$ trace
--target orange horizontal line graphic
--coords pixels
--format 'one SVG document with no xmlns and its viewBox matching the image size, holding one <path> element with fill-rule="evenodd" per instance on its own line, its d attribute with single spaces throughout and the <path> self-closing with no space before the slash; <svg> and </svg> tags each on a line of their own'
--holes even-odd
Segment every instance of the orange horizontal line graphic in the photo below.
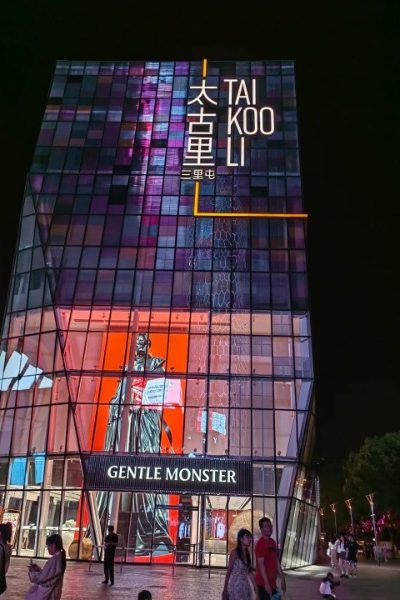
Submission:
<svg viewBox="0 0 400 600">
<path fill-rule="evenodd" d="M 201 217 L 223 217 L 246 218 L 264 218 L 268 217 L 279 218 L 308 218 L 308 213 L 272 213 L 268 212 L 264 213 L 246 212 L 205 212 L 199 211 L 199 202 L 200 182 L 196 181 L 194 191 L 194 216 Z"/>
</svg>

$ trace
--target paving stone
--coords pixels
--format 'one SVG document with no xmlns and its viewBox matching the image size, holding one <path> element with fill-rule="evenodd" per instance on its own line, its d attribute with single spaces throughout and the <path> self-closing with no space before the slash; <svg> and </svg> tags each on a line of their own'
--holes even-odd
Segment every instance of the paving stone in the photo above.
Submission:
<svg viewBox="0 0 400 600">
<path fill-rule="evenodd" d="M 153 600 L 220 600 L 225 576 L 225 570 L 214 569 L 209 573 L 207 569 L 198 569 L 182 566 L 176 567 L 174 577 L 170 567 L 135 565 L 124 565 L 120 574 L 120 565 L 116 565 L 114 587 L 102 585 L 103 573 L 102 563 L 93 563 L 90 571 L 87 563 L 68 562 L 64 583 L 62 600 L 136 600 L 138 592 L 142 589 L 152 590 Z M 343 580 L 337 591 L 337 600 L 376 600 L 381 597 L 387 600 L 400 600 L 400 560 L 395 560 L 379 567 L 374 563 L 361 562 L 359 566 L 359 575 L 355 578 Z M 317 565 L 286 572 L 288 590 L 284 600 L 317 600 L 321 598 L 318 591 L 320 581 L 329 568 L 325 566 Z M 22 600 L 29 586 L 27 573 L 29 560 L 13 557 L 7 578 L 8 588 L 2 599 L 7 600 Z M 45 562 L 37 560 L 38 564 Z"/>
</svg>

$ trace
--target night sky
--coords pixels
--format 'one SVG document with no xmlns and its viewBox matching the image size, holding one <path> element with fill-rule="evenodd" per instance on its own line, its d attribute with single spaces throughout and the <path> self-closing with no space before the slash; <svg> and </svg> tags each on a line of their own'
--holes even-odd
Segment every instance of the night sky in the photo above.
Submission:
<svg viewBox="0 0 400 600">
<path fill-rule="evenodd" d="M 396 177 L 399 167 L 399 11 L 393 13 L 394 2 L 343 2 L 343 11 L 329 12 L 325 2 L 244 2 L 240 10 L 225 2 L 199 2 L 178 9 L 175 3 L 165 3 L 162 9 L 140 8 L 138 2 L 14 2 L 3 9 L 0 36 L 2 75 L 0 94 L 2 122 L 1 131 L 2 248 L 0 306 L 3 311 L 12 262 L 25 179 L 31 161 L 56 60 L 61 59 L 91 60 L 224 59 L 296 59 L 301 159 L 305 207 L 310 216 L 308 230 L 308 255 L 317 405 L 317 456 L 330 460 L 345 458 L 350 450 L 356 450 L 367 436 L 400 429 L 400 399 L 396 384 L 399 352 L 398 283 L 399 195 Z"/>
</svg>

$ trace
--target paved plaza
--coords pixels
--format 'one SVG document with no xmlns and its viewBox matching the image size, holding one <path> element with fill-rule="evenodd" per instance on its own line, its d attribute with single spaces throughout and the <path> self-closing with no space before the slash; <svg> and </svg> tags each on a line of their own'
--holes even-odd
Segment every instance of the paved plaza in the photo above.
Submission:
<svg viewBox="0 0 400 600">
<path fill-rule="evenodd" d="M 114 587 L 102 585 L 103 574 L 102 565 L 94 562 L 89 572 L 88 564 L 69 562 L 64 582 L 63 600 L 92 600 L 96 599 L 113 600 L 136 600 L 138 591 L 145 588 L 151 590 L 154 600 L 220 600 L 226 570 L 213 569 L 209 575 L 207 570 L 181 566 L 176 568 L 174 577 L 170 567 L 131 565 L 124 565 L 121 574 L 117 565 Z M 343 581 L 337 592 L 337 600 L 398 600 L 400 596 L 400 559 L 378 567 L 375 563 L 361 562 L 359 566 L 359 575 L 355 578 Z M 286 572 L 288 589 L 284 600 L 312 600 L 321 598 L 318 591 L 320 581 L 328 568 L 319 565 Z M 8 575 L 8 589 L 2 597 L 6 600 L 22 600 L 29 585 L 27 574 L 28 559 L 13 558 Z"/>
</svg>

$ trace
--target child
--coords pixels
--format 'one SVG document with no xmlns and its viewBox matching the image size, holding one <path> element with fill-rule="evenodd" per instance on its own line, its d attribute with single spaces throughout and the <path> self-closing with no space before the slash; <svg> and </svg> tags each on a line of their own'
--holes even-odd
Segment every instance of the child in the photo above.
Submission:
<svg viewBox="0 0 400 600">
<path fill-rule="evenodd" d="M 321 595 L 325 598 L 336 598 L 336 596 L 333 592 L 334 587 L 340 586 L 340 581 L 334 582 L 334 575 L 330 572 L 328 572 L 325 578 L 321 582 L 319 590 Z"/>
<path fill-rule="evenodd" d="M 138 595 L 138 600 L 152 600 L 152 596 L 149 590 L 142 590 Z"/>
</svg>

